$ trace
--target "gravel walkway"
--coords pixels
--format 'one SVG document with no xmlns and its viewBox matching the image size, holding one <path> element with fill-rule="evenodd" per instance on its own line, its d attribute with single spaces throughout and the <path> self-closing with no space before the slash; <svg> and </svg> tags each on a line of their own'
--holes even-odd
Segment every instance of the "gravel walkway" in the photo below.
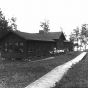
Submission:
<svg viewBox="0 0 88 88">
<path fill-rule="evenodd" d="M 75 64 L 79 62 L 79 61 L 83 59 L 83 58 L 86 54 L 86 52 L 83 52 L 83 53 L 79 55 L 75 58 L 73 60 L 69 61 L 66 63 L 59 66 L 58 66 L 48 73 L 37 80 L 26 87 L 24 88 L 49 88 L 54 87 L 56 82 L 59 82 L 64 75 L 65 74 L 66 74 L 69 69 L 70 68 Z"/>
</svg>

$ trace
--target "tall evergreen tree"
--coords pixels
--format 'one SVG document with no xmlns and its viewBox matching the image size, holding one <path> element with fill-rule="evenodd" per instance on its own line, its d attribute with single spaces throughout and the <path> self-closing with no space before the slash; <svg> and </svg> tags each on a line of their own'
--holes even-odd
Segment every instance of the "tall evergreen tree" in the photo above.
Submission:
<svg viewBox="0 0 88 88">
<path fill-rule="evenodd" d="M 17 30 L 16 19 L 16 17 L 15 17 L 10 18 L 12 19 L 6 20 L 5 16 L 1 10 L 0 8 L 0 37 L 1 37 L 10 30 Z"/>
<path fill-rule="evenodd" d="M 9 29 L 8 22 L 5 18 L 5 17 L 1 10 L 0 11 L 0 37 L 5 34 L 8 30 Z"/>
</svg>

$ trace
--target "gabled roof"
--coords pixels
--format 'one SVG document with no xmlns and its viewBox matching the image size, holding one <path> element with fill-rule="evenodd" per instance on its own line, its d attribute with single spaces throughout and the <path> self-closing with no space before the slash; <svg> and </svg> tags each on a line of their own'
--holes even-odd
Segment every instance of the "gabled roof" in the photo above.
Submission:
<svg viewBox="0 0 88 88">
<path fill-rule="evenodd" d="M 17 31 L 13 31 L 11 30 L 8 32 L 12 32 L 23 38 L 25 38 L 27 40 L 35 40 L 48 41 L 54 41 L 55 39 L 59 39 L 60 37 L 63 33 L 64 32 L 54 32 L 42 33 L 43 34 L 39 33 L 29 33 Z"/>
</svg>

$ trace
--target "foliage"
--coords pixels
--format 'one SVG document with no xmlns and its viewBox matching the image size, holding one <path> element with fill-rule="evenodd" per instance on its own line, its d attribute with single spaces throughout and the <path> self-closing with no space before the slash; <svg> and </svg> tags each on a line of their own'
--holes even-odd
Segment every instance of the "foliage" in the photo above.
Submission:
<svg viewBox="0 0 88 88">
<path fill-rule="evenodd" d="M 1 36 L 8 32 L 8 30 L 17 30 L 16 19 L 16 17 L 12 17 L 11 19 L 6 20 L 6 19 L 2 11 L 1 10 L 0 8 L 0 36 Z"/>
<path fill-rule="evenodd" d="M 74 48 L 75 43 L 74 45 L 75 37 L 73 33 L 71 33 L 70 36 L 69 40 L 70 40 L 72 47 L 73 48 Z M 72 49 L 72 50 L 73 50 L 74 49 Z"/>
<path fill-rule="evenodd" d="M 41 22 L 41 25 L 40 25 L 43 29 L 45 33 L 48 33 L 50 29 L 49 28 L 49 20 L 45 20 L 45 22 Z"/>
<path fill-rule="evenodd" d="M 67 34 L 66 36 L 65 32 L 62 31 L 65 37 L 67 37 Z"/>
<path fill-rule="evenodd" d="M 77 41 L 78 44 L 79 34 L 79 28 L 77 26 L 77 28 L 72 31 L 74 32 L 71 32 L 70 37 L 70 41 L 74 41 L 72 42 Z"/>
<path fill-rule="evenodd" d="M 16 22 L 17 18 L 15 17 L 11 17 L 10 21 L 10 25 L 8 25 L 12 28 L 10 29 L 17 30 L 17 27 Z"/>
<path fill-rule="evenodd" d="M 88 24 L 82 24 L 81 29 L 78 28 L 78 27 L 75 29 L 73 31 L 70 36 L 70 41 L 75 42 L 77 43 L 74 45 L 77 45 L 77 51 L 79 46 L 81 51 L 81 46 L 82 48 L 84 44 L 85 48 L 86 51 L 86 47 L 88 43 L 87 40 L 88 42 Z M 80 42 L 80 43 L 79 44 L 79 42 Z"/>
<path fill-rule="evenodd" d="M 74 42 L 75 38 L 72 32 L 71 33 L 69 36 L 70 36 L 69 40 L 72 42 Z"/>
<path fill-rule="evenodd" d="M 88 25 L 88 24 L 83 24 L 81 30 L 81 37 L 82 41 L 81 42 L 85 45 L 85 49 L 86 51 L 86 47 L 88 42 L 87 43 L 88 39 L 88 27 L 87 29 Z"/>
<path fill-rule="evenodd" d="M 77 26 L 77 28 L 73 30 L 74 38 L 74 39 L 77 43 L 76 46 L 77 44 L 77 49 L 78 51 L 78 47 L 79 35 L 79 28 Z"/>
<path fill-rule="evenodd" d="M 9 28 L 8 25 L 8 21 L 6 20 L 4 15 L 0 9 L 0 35 L 2 35 L 6 32 L 7 32 Z"/>
</svg>

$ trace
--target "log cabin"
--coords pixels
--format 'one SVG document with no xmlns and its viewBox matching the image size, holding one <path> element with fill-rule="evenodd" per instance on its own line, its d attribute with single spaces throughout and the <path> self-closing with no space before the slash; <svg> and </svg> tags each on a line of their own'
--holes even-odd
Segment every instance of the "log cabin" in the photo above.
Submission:
<svg viewBox="0 0 88 88">
<path fill-rule="evenodd" d="M 64 32 L 52 32 L 44 33 L 44 32 L 40 30 L 39 33 L 29 33 L 18 31 L 9 30 L 3 37 L 2 36 L 0 40 L 1 44 L 1 57 L 4 58 L 22 58 L 20 59 L 24 58 L 22 59 L 33 57 L 41 57 L 45 56 L 50 55 L 50 51 L 53 51 L 54 48 L 61 49 L 65 49 L 70 48 L 67 46 L 69 46 L 68 42 L 65 37 L 63 33 Z"/>
</svg>

